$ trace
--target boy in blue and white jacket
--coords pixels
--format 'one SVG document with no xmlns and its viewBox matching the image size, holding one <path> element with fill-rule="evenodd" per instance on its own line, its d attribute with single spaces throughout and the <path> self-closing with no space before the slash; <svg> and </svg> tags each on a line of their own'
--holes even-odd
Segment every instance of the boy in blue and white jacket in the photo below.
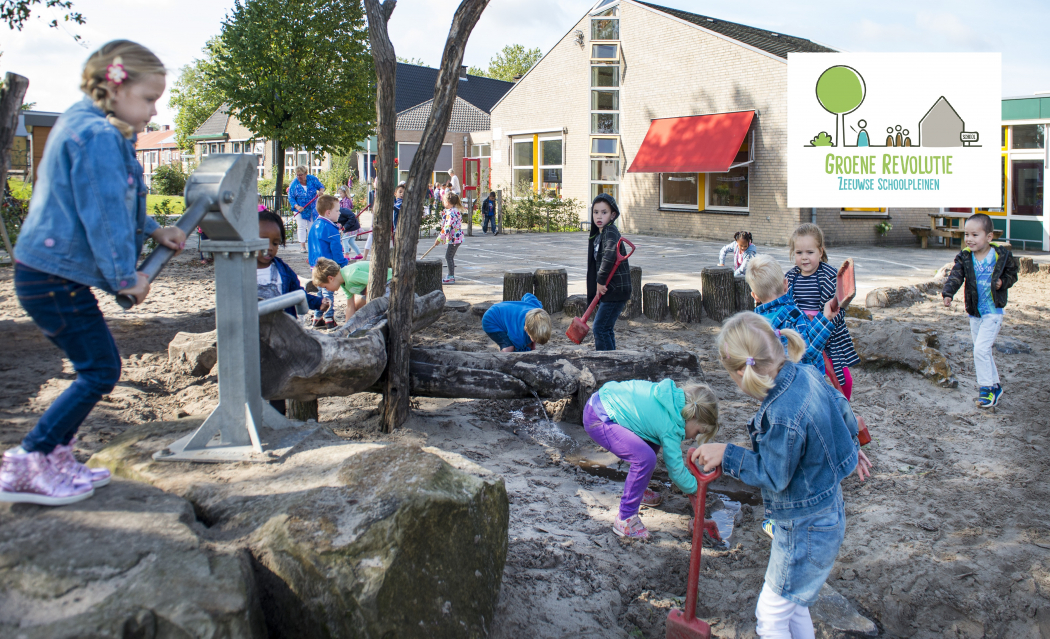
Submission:
<svg viewBox="0 0 1050 639">
<path fill-rule="evenodd" d="M 316 264 L 318 258 L 322 257 L 332 260 L 341 267 L 345 266 L 350 262 L 343 253 L 341 235 L 337 222 L 339 214 L 339 201 L 335 196 L 323 195 L 317 201 L 318 218 L 311 227 L 308 237 L 308 261 L 312 269 Z M 315 311 L 314 327 L 324 327 L 330 329 L 337 327 L 334 318 L 334 293 L 321 289 L 322 297 L 328 300 L 330 305 L 323 315 L 321 311 Z"/>
</svg>

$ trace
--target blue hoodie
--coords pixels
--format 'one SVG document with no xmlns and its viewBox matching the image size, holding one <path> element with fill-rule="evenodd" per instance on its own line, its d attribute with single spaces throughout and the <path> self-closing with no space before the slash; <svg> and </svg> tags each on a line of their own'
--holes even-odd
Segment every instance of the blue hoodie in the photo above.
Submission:
<svg viewBox="0 0 1050 639">
<path fill-rule="evenodd" d="M 336 224 L 320 215 L 309 230 L 307 246 L 308 250 L 308 261 L 311 268 L 315 266 L 318 258 L 323 257 L 333 260 L 340 267 L 345 266 L 349 260 L 344 256 L 339 229 Z"/>
</svg>

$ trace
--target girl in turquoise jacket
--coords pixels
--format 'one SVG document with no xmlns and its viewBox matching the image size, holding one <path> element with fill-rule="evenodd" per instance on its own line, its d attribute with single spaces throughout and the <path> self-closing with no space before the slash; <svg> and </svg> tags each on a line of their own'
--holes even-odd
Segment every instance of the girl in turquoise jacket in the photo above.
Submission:
<svg viewBox="0 0 1050 639">
<path fill-rule="evenodd" d="M 706 441 L 714 437 L 718 429 L 718 410 L 716 397 L 708 386 L 689 381 L 680 388 L 669 378 L 656 383 L 642 380 L 605 383 L 587 402 L 583 415 L 586 432 L 596 443 L 631 464 L 617 516 L 613 526 L 614 533 L 623 537 L 648 539 L 649 534 L 638 514 L 640 506 L 656 506 L 663 500 L 660 494 L 647 488 L 656 464 L 656 453 L 663 449 L 665 465 L 673 482 L 687 495 L 697 491 L 697 482 L 685 467 L 681 447 L 685 438 Z"/>
</svg>

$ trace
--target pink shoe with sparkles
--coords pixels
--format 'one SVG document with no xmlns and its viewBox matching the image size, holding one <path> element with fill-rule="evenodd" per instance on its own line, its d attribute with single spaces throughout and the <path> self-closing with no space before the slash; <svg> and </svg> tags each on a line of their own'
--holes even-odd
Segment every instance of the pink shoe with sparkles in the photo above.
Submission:
<svg viewBox="0 0 1050 639">
<path fill-rule="evenodd" d="M 96 488 L 107 485 L 111 479 L 111 474 L 109 470 L 104 468 L 90 468 L 76 460 L 73 454 L 73 449 L 76 439 L 74 438 L 69 445 L 57 445 L 49 456 L 52 463 L 58 470 L 73 478 L 75 483 L 88 483 Z"/>
<path fill-rule="evenodd" d="M 48 506 L 60 506 L 79 502 L 92 496 L 95 488 L 89 483 L 75 483 L 73 478 L 57 469 L 48 457 L 38 452 L 24 452 L 17 455 L 13 449 L 5 452 L 0 465 L 0 502 L 17 503 L 30 503 Z"/>
</svg>

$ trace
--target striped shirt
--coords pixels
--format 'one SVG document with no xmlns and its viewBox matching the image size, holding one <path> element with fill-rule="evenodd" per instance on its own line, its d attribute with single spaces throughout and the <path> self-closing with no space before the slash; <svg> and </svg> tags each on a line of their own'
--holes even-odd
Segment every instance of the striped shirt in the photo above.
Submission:
<svg viewBox="0 0 1050 639">
<path fill-rule="evenodd" d="M 785 274 L 789 284 L 789 292 L 794 298 L 798 307 L 804 311 L 822 311 L 824 304 L 836 295 L 837 270 L 825 262 L 821 262 L 816 272 L 809 276 L 803 276 L 797 266 Z M 854 349 L 848 329 L 845 324 L 845 313 L 841 309 L 833 321 L 835 328 L 825 346 L 840 384 L 846 383 L 842 368 L 857 365 L 860 361 Z"/>
</svg>

